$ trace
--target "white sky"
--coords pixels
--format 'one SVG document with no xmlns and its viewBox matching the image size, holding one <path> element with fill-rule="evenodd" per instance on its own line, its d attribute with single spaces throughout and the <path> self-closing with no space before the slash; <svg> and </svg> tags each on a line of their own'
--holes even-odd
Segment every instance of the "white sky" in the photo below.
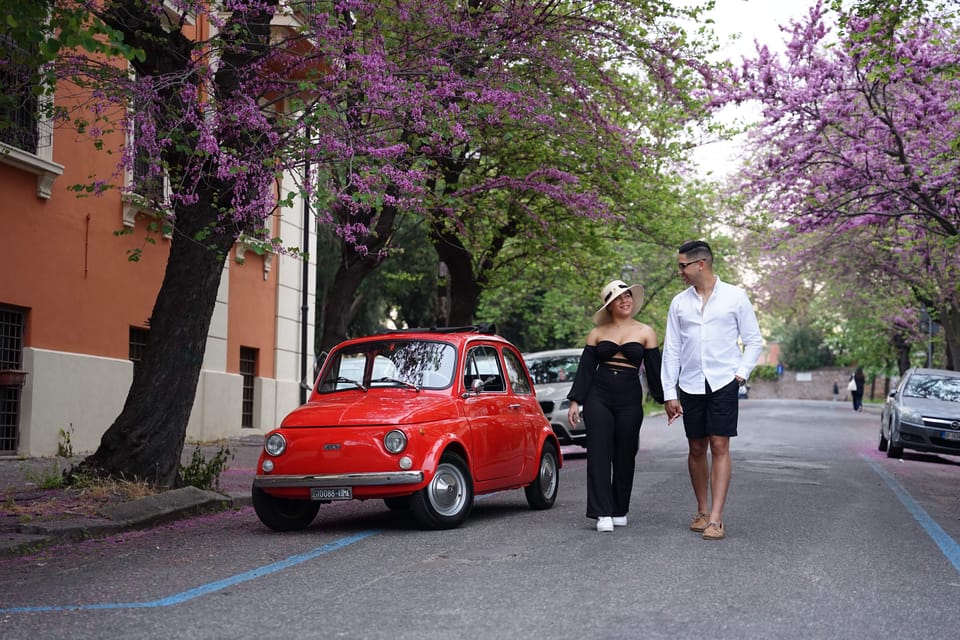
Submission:
<svg viewBox="0 0 960 640">
<path fill-rule="evenodd" d="M 784 34 L 779 29 L 780 24 L 786 26 L 791 21 L 805 17 L 815 0 L 716 0 L 716 7 L 710 14 L 714 21 L 713 27 L 721 44 L 719 59 L 731 59 L 738 63 L 742 56 L 752 56 L 755 51 L 754 39 L 767 45 L 771 49 L 783 49 Z M 704 174 L 712 173 L 714 178 L 719 178 L 729 173 L 738 162 L 737 158 L 738 148 L 735 142 L 707 144 L 694 152 L 694 157 Z M 748 110 L 743 109 L 726 113 L 727 117 L 748 118 L 752 116 Z M 740 38 L 732 43 L 729 38 L 738 33 Z M 689 0 L 691 4 L 696 0 Z"/>
</svg>

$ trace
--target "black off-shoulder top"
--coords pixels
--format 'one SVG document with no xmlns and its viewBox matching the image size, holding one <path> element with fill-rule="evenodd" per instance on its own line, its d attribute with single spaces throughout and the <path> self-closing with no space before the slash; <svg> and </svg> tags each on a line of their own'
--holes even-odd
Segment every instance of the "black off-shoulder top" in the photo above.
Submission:
<svg viewBox="0 0 960 640">
<path fill-rule="evenodd" d="M 609 340 L 602 340 L 595 345 L 588 345 L 584 347 L 572 387 L 567 396 L 570 400 L 583 404 L 588 395 L 598 366 L 602 364 L 622 367 L 631 365 L 635 367 L 643 366 L 646 373 L 648 391 L 657 403 L 663 403 L 663 391 L 660 377 L 661 355 L 659 347 L 648 349 L 638 342 L 629 342 L 621 345 Z M 622 356 L 617 358 L 618 353 Z"/>
</svg>

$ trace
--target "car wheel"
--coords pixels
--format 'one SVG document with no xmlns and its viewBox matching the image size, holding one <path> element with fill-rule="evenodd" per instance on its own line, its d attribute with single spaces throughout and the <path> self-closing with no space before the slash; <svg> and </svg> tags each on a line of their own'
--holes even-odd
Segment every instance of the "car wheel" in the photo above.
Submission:
<svg viewBox="0 0 960 640">
<path fill-rule="evenodd" d="M 525 489 L 526 498 L 531 509 L 547 509 L 552 507 L 557 497 L 559 484 L 559 467 L 557 450 L 553 442 L 547 441 L 544 445 L 540 460 L 537 476 Z"/>
<path fill-rule="evenodd" d="M 276 531 L 295 531 L 304 529 L 313 521 L 320 507 L 320 503 L 307 500 L 280 498 L 271 495 L 255 486 L 252 491 L 252 502 L 256 513 L 263 524 Z"/>
<path fill-rule="evenodd" d="M 384 498 L 384 502 L 388 509 L 392 511 L 405 511 L 409 510 L 411 505 L 410 496 L 403 496 L 397 497 Z"/>
<path fill-rule="evenodd" d="M 903 447 L 895 444 L 897 442 L 896 433 L 892 425 L 891 425 L 889 441 L 887 445 L 886 454 L 888 458 L 893 458 L 897 459 L 902 458 L 903 451 Z"/>
<path fill-rule="evenodd" d="M 444 454 L 429 484 L 410 498 L 411 509 L 415 517 L 424 528 L 433 529 L 444 529 L 455 528 L 464 522 L 472 508 L 474 488 L 466 462 L 461 456 L 449 452 Z"/>
<path fill-rule="evenodd" d="M 888 447 L 888 441 L 885 436 L 883 426 L 881 423 L 878 450 L 882 452 L 887 451 Z"/>
</svg>

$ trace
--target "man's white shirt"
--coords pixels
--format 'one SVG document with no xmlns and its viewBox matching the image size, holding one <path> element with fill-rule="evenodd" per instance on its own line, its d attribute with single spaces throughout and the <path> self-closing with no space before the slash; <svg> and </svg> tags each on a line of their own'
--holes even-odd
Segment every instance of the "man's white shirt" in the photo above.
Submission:
<svg viewBox="0 0 960 640">
<path fill-rule="evenodd" d="M 677 385 L 691 395 L 706 393 L 705 380 L 713 391 L 725 386 L 738 376 L 746 380 L 756 365 L 762 352 L 763 340 L 754 310 L 745 291 L 739 287 L 722 282 L 717 276 L 713 291 L 705 304 L 692 285 L 674 297 L 669 308 L 663 348 L 663 358 L 661 372 L 665 400 L 677 400 Z"/>
</svg>

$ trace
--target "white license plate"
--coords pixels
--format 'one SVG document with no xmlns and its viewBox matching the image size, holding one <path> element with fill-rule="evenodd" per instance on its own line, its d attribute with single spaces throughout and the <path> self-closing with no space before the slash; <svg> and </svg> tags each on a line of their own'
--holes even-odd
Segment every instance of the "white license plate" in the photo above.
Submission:
<svg viewBox="0 0 960 640">
<path fill-rule="evenodd" d="M 352 487 L 335 487 L 327 488 L 311 487 L 311 500 L 352 500 Z"/>
<path fill-rule="evenodd" d="M 960 432 L 949 432 L 943 431 L 945 432 L 941 432 L 941 437 L 946 440 L 960 440 Z"/>
</svg>

